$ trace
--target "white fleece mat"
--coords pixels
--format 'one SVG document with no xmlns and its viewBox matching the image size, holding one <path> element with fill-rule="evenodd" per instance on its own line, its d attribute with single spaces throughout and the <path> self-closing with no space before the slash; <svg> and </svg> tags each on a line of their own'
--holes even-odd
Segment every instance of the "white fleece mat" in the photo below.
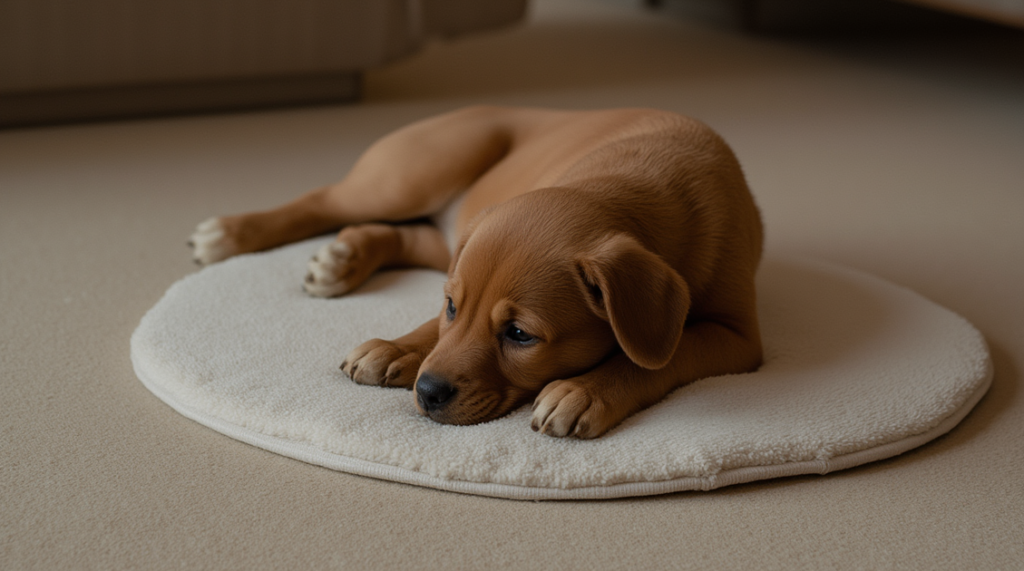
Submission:
<svg viewBox="0 0 1024 571">
<path fill-rule="evenodd" d="M 142 320 L 130 343 L 136 374 L 151 391 L 183 415 L 234 438 L 303 461 L 355 474 L 467 493 L 519 499 L 571 499 L 608 498 L 710 489 L 754 480 L 810 473 L 822 474 L 897 455 L 948 432 L 980 400 L 990 384 L 993 369 L 983 337 L 967 321 L 908 290 L 852 270 L 804 260 L 767 258 L 759 274 L 759 299 L 766 363 L 755 373 L 705 379 L 675 391 L 665 401 L 633 417 L 603 437 L 592 441 L 552 438 L 531 431 L 529 406 L 489 423 L 465 427 L 441 425 L 416 414 L 411 391 L 355 385 L 338 370 L 348 351 L 368 338 L 396 338 L 441 311 L 443 275 L 426 269 L 381 273 L 350 296 L 329 300 L 309 298 L 299 287 L 308 260 L 324 239 L 215 264 L 174 284 Z"/>
</svg>

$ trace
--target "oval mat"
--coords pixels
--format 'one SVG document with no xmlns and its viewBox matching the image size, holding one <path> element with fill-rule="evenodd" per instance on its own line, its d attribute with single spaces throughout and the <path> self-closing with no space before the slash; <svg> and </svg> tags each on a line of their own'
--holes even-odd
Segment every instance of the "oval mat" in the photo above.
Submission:
<svg viewBox="0 0 1024 571">
<path fill-rule="evenodd" d="M 440 425 L 417 414 L 410 391 L 362 386 L 349 381 L 337 368 L 350 349 L 369 338 L 395 338 L 440 312 L 444 275 L 424 269 L 383 272 L 349 296 L 329 300 L 310 298 L 299 287 L 308 260 L 324 238 L 260 254 L 242 256 L 209 267 L 174 284 L 141 321 L 130 342 L 136 374 L 153 393 L 183 415 L 231 437 L 289 457 L 349 473 L 460 492 L 518 499 L 577 499 L 622 497 L 714 488 L 761 479 L 838 470 L 900 454 L 951 430 L 983 396 L 991 381 L 992 367 L 984 339 L 966 320 L 908 290 L 852 270 L 811 261 L 768 257 L 759 271 L 759 301 L 766 362 L 758 372 L 705 379 L 679 389 L 658 405 L 630 418 L 602 438 L 588 441 L 551 438 L 531 431 L 529 406 L 489 423 L 465 427 Z"/>
</svg>

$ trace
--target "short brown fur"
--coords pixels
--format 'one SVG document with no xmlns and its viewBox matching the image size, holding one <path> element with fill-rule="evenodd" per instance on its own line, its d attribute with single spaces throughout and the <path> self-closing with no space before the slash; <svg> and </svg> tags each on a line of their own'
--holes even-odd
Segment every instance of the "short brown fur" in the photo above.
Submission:
<svg viewBox="0 0 1024 571">
<path fill-rule="evenodd" d="M 380 267 L 425 266 L 449 272 L 440 315 L 407 335 L 391 341 L 373 339 L 351 351 L 341 368 L 358 383 L 416 388 L 418 409 L 440 423 L 469 424 L 495 419 L 532 400 L 534 429 L 553 436 L 597 437 L 683 384 L 703 377 L 752 371 L 762 363 L 754 280 L 762 249 L 762 223 L 735 156 L 721 138 L 698 121 L 666 112 L 640 109 L 576 112 L 476 106 L 415 123 L 378 141 L 361 157 L 345 179 L 271 211 L 211 219 L 192 236 L 198 261 L 209 263 L 239 253 L 263 250 L 343 227 L 334 244 L 321 250 L 311 262 L 305 288 L 313 295 L 332 296 L 352 291 Z M 457 198 L 462 199 L 455 223 L 461 239 L 451 254 L 440 230 L 421 219 L 438 213 Z"/>
</svg>

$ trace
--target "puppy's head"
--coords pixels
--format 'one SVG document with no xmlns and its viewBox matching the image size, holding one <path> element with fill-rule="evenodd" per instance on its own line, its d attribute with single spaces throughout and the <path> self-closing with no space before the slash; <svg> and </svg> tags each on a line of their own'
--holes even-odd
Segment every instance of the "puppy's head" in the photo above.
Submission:
<svg viewBox="0 0 1024 571">
<path fill-rule="evenodd" d="M 623 234 L 594 232 L 602 224 L 599 213 L 591 212 L 565 193 L 538 191 L 500 205 L 481 215 L 456 251 L 449 272 L 440 319 L 438 343 L 422 364 L 415 388 L 419 411 L 440 423 L 472 424 L 495 419 L 533 399 L 548 382 L 584 374 L 620 349 L 644 368 L 665 366 L 680 338 L 686 310 L 667 298 L 687 299 L 684 282 L 665 263 Z M 660 284 L 661 292 L 649 296 L 652 280 Z"/>
</svg>

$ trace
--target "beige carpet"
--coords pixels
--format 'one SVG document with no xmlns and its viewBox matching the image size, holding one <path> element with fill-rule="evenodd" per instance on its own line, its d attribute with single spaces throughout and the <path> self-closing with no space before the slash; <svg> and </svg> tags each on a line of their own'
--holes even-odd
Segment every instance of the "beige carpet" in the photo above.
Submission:
<svg viewBox="0 0 1024 571">
<path fill-rule="evenodd" d="M 776 569 L 1020 569 L 1024 558 L 1024 401 L 1020 390 L 1024 353 L 1024 43 L 1022 33 L 964 28 L 939 37 L 896 32 L 862 38 L 840 35 L 746 37 L 673 14 L 647 14 L 631 1 L 544 0 L 526 27 L 441 46 L 368 78 L 367 101 L 357 106 L 0 132 L 0 566 L 4 569 L 512 568 L 535 569 L 697 568 Z M 702 492 L 606 502 L 529 503 L 470 496 L 346 475 L 279 456 L 230 439 L 178 415 L 135 380 L 127 343 L 139 320 L 173 282 L 194 271 L 184 242 L 195 224 L 212 214 L 265 207 L 340 176 L 369 141 L 412 119 L 477 101 L 573 107 L 652 105 L 697 116 L 721 131 L 739 155 L 764 214 L 770 249 L 835 261 L 901 284 L 964 316 L 983 332 L 992 350 L 996 374 L 989 394 L 949 435 L 899 457 L 828 476 L 805 476 Z"/>
</svg>

